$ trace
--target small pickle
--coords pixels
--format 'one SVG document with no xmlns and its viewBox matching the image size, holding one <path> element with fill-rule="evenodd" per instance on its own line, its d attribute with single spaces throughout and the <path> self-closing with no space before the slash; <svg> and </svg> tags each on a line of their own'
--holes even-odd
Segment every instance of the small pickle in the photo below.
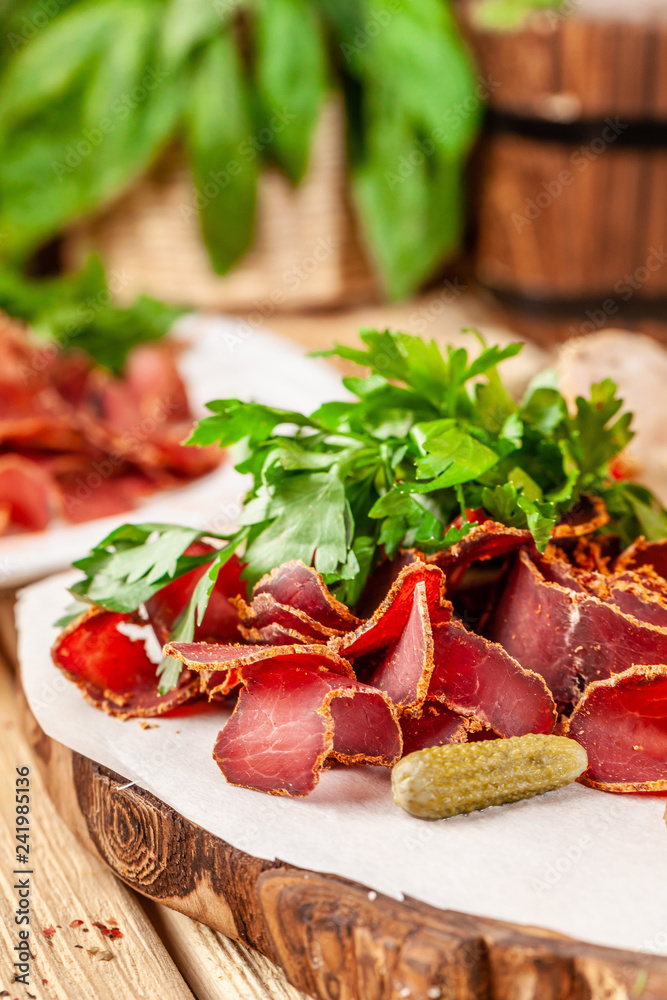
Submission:
<svg viewBox="0 0 667 1000">
<path fill-rule="evenodd" d="M 530 797 L 564 786 L 579 777 L 588 766 L 586 751 L 580 744 L 566 737 L 530 734 L 518 737 L 428 748 L 414 752 L 401 759 L 392 770 L 393 802 L 414 816 L 431 819 L 440 819 Z"/>
</svg>

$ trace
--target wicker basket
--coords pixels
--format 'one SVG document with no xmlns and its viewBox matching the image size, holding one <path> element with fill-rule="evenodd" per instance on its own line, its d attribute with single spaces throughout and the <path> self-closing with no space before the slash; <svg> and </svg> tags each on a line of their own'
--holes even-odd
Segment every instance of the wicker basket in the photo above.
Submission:
<svg viewBox="0 0 667 1000">
<path fill-rule="evenodd" d="M 182 151 L 172 146 L 151 172 L 104 211 L 78 224 L 65 236 L 64 259 L 67 266 L 78 266 L 88 251 L 95 250 L 102 257 L 108 273 L 122 276 L 114 283 L 117 299 L 127 303 L 143 292 L 171 302 L 201 309 L 243 311 L 259 309 L 266 316 L 277 310 L 297 310 L 373 301 L 377 296 L 377 284 L 360 240 L 350 206 L 346 171 L 343 110 L 339 102 L 333 100 L 324 108 L 314 141 L 309 168 L 303 182 L 295 189 L 276 169 L 266 169 L 260 179 L 254 246 L 231 271 L 221 277 L 212 270 L 199 230 L 196 214 L 191 211 L 194 190 Z"/>
</svg>

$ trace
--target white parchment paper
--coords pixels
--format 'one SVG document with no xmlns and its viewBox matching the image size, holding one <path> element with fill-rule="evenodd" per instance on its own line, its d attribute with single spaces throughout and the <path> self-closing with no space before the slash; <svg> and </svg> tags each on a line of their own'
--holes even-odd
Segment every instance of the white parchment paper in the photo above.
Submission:
<svg viewBox="0 0 667 1000">
<path fill-rule="evenodd" d="M 292 800 L 232 787 L 225 782 L 211 756 L 214 740 L 228 713 L 214 706 L 201 712 L 157 720 L 159 728 L 142 730 L 137 719 L 121 723 L 88 705 L 51 663 L 49 649 L 57 631 L 50 626 L 68 602 L 66 588 L 78 575 L 70 572 L 24 589 L 18 603 L 19 650 L 24 688 L 32 711 L 47 734 L 143 786 L 192 821 L 247 853 L 353 879 L 395 897 L 407 894 L 434 905 L 544 927 L 600 944 L 667 954 L 667 832 L 664 799 L 610 795 L 575 785 L 534 799 L 436 823 L 411 818 L 391 804 L 389 772 L 381 768 L 354 768 L 328 771 L 309 798 Z"/>
</svg>

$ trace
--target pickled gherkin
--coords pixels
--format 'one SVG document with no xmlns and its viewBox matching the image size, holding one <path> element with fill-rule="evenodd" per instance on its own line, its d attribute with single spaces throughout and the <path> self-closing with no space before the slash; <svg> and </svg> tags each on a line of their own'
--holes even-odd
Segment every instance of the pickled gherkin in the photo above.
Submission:
<svg viewBox="0 0 667 1000">
<path fill-rule="evenodd" d="M 431 819 L 439 819 L 531 797 L 569 784 L 582 774 L 588 766 L 586 751 L 580 744 L 566 737 L 530 734 L 524 736 L 428 748 L 407 755 L 394 766 L 392 773 L 393 802 L 414 816 Z"/>
</svg>

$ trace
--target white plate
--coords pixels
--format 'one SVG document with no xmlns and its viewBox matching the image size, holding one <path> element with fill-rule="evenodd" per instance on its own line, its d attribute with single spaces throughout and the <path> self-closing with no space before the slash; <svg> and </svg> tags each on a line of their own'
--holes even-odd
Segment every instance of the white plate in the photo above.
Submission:
<svg viewBox="0 0 667 1000">
<path fill-rule="evenodd" d="M 281 337 L 252 327 L 238 319 L 191 315 L 180 321 L 174 329 L 175 336 L 188 345 L 179 360 L 179 368 L 186 384 L 193 411 L 197 417 L 204 415 L 206 402 L 218 398 L 235 397 L 308 412 L 327 400 L 346 398 L 339 376 L 326 362 L 307 358 L 299 347 Z M 74 525 L 54 522 L 47 530 L 0 538 L 0 588 L 12 588 L 63 569 L 85 554 L 114 527 L 126 522 L 170 522 L 222 531 L 233 524 L 244 489 L 244 481 L 227 460 L 216 470 L 184 487 L 155 494 L 134 509 L 119 515 Z"/>
<path fill-rule="evenodd" d="M 66 588 L 78 575 L 70 572 L 34 585 L 21 593 L 17 610 L 22 683 L 33 714 L 48 735 L 139 784 L 196 824 L 251 855 L 345 877 L 395 897 L 406 894 L 433 905 L 550 929 L 599 944 L 667 955 L 667 834 L 664 798 L 611 795 L 576 785 L 529 800 L 439 822 L 416 820 L 392 805 L 388 771 L 383 768 L 343 768 L 324 773 L 315 791 L 304 800 L 275 797 L 227 785 L 211 757 L 215 738 L 229 713 L 222 709 L 170 719 L 160 718 L 156 729 L 142 730 L 138 719 L 121 722 L 86 704 L 75 687 L 52 665 L 49 650 L 57 631 L 50 626 L 68 602 Z"/>
</svg>

